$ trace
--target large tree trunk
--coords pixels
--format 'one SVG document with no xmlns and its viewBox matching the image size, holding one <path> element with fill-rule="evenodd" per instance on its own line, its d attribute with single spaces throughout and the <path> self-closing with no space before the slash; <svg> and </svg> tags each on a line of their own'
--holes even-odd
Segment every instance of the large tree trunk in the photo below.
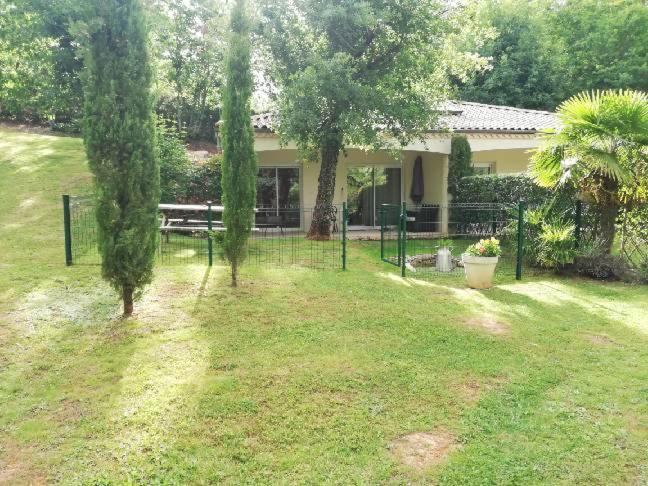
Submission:
<svg viewBox="0 0 648 486">
<path fill-rule="evenodd" d="M 605 178 L 601 185 L 602 189 L 598 199 L 598 210 L 599 228 L 600 232 L 599 239 L 602 251 L 606 254 L 610 253 L 614 242 L 616 229 L 616 224 L 620 209 L 620 205 L 617 194 L 618 188 L 618 182 L 610 178 Z"/>
<path fill-rule="evenodd" d="M 620 206 L 618 202 L 614 200 L 609 200 L 599 206 L 598 210 L 600 234 L 599 241 L 601 246 L 601 250 L 607 255 L 611 252 L 615 237 L 617 219 L 619 214 Z"/>
<path fill-rule="evenodd" d="M 330 240 L 332 223 L 334 217 L 333 202 L 335 188 L 338 159 L 342 143 L 342 138 L 340 133 L 336 131 L 330 131 L 323 139 L 321 150 L 321 164 L 318 182 L 318 190 L 315 207 L 313 211 L 311 225 L 308 233 L 307 238 L 315 240 Z"/>
<path fill-rule="evenodd" d="M 123 300 L 123 315 L 126 317 L 131 316 L 133 312 L 133 288 L 124 287 L 122 292 Z"/>
</svg>

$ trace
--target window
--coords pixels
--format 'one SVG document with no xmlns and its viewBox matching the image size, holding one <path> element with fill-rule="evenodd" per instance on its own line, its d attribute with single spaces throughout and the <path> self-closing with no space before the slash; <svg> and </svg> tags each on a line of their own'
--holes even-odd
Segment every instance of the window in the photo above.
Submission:
<svg viewBox="0 0 648 486">
<path fill-rule="evenodd" d="M 259 169 L 257 181 L 257 207 L 267 209 L 271 208 L 284 209 L 298 209 L 300 204 L 299 181 L 299 168 L 279 168 L 275 167 L 271 168 L 264 167 Z"/>
<path fill-rule="evenodd" d="M 495 173 L 495 163 L 491 162 L 473 162 L 472 165 L 475 175 L 487 175 Z"/>
<path fill-rule="evenodd" d="M 289 227 L 299 226 L 300 204 L 299 168 L 264 167 L 259 169 L 257 180 L 257 223 L 260 224 L 280 221 L 282 225 Z"/>
</svg>

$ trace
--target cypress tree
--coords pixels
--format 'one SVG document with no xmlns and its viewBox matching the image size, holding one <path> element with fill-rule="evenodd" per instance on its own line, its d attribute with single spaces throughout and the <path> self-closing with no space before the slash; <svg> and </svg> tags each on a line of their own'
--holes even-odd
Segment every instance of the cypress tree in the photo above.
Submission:
<svg viewBox="0 0 648 486">
<path fill-rule="evenodd" d="M 252 229 L 256 196 L 256 185 L 257 169 L 254 148 L 254 136 L 251 121 L 251 101 L 253 86 L 250 62 L 251 50 L 249 23 L 246 13 L 245 0 L 237 0 L 231 15 L 230 25 L 231 29 L 226 66 L 226 82 L 223 100 L 223 142 L 222 185 L 224 210 L 223 221 L 226 228 L 224 240 L 224 252 L 231 266 L 232 286 L 236 287 L 239 267 L 245 256 L 246 245 Z"/>
<path fill-rule="evenodd" d="M 133 297 L 151 280 L 158 235 L 157 206 L 159 199 L 159 170 L 155 150 L 155 126 L 151 90 L 152 74 L 149 61 L 147 33 L 140 0 L 103 0 L 93 3 L 95 21 L 88 23 L 91 27 L 85 53 L 86 70 L 85 77 L 84 141 L 90 167 L 95 177 L 96 196 L 97 200 L 98 244 L 102 260 L 102 275 L 122 296 L 125 316 L 133 313 Z"/>
<path fill-rule="evenodd" d="M 468 139 L 462 135 L 452 136 L 451 143 L 451 151 L 449 157 L 448 186 L 448 193 L 454 196 L 460 179 L 464 177 L 473 175 L 474 173 L 472 166 L 472 157 L 471 148 Z"/>
</svg>

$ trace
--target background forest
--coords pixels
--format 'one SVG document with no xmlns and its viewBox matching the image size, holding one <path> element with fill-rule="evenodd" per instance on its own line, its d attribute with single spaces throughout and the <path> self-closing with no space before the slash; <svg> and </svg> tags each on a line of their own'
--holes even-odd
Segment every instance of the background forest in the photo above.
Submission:
<svg viewBox="0 0 648 486">
<path fill-rule="evenodd" d="M 457 49 L 477 54 L 488 59 L 488 66 L 473 74 L 469 79 L 455 80 L 455 97 L 462 100 L 552 110 L 563 100 L 583 90 L 615 88 L 648 90 L 648 31 L 641 27 L 648 23 L 648 9 L 643 0 L 483 0 L 463 3 L 464 13 L 477 27 L 469 41 L 461 39 Z M 63 131 L 78 131 L 83 96 L 80 77 L 82 62 L 79 46 L 80 25 L 84 18 L 83 3 L 76 0 L 0 0 L 0 118 L 22 122 L 44 123 Z M 189 140 L 212 140 L 214 124 L 218 121 L 223 73 L 223 51 L 228 4 L 226 0 L 145 0 L 151 26 L 151 50 L 155 63 L 156 112 L 175 125 Z M 255 101 L 258 110 L 267 108 L 264 96 Z M 263 77 L 259 75 L 257 90 L 263 92 Z M 263 69 L 257 58 L 255 71 L 261 73 Z"/>
</svg>

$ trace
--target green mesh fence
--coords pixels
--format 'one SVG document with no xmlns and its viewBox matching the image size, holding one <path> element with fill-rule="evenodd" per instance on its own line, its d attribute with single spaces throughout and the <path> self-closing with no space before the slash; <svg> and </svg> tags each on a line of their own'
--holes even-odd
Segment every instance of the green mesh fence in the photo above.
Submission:
<svg viewBox="0 0 648 486">
<path fill-rule="evenodd" d="M 301 266 L 319 269 L 341 269 L 346 267 L 346 226 L 345 209 L 342 205 L 328 208 L 330 237 L 320 240 L 305 238 L 314 213 L 313 209 L 295 208 L 260 208 L 256 210 L 254 227 L 248 245 L 245 265 L 268 266 Z M 175 208 L 163 210 L 160 215 L 161 228 L 156 261 L 163 265 L 186 264 L 209 264 L 210 233 L 213 262 L 224 263 L 222 241 L 225 229 L 222 223 L 222 208 L 217 206 L 212 209 L 212 232 L 208 230 L 207 206 L 193 205 L 167 205 Z M 69 240 L 70 264 L 100 264 L 101 260 L 97 247 L 96 223 L 93 200 L 89 198 L 69 197 L 67 204 L 64 196 L 64 206 L 69 203 Z"/>
<path fill-rule="evenodd" d="M 498 275 L 516 276 L 518 264 L 518 244 L 517 221 L 519 214 L 519 205 L 512 205 L 484 203 L 469 204 L 451 204 L 403 205 L 399 208 L 384 206 L 383 212 L 393 214 L 399 209 L 400 224 L 392 224 L 386 219 L 381 221 L 381 256 L 384 261 L 404 268 L 404 274 L 415 276 L 444 276 L 461 275 L 463 271 L 461 257 L 468 246 L 482 239 L 494 237 L 501 241 L 502 253 L 497 268 Z"/>
<path fill-rule="evenodd" d="M 402 229 L 401 220 L 401 205 L 383 204 L 379 210 L 379 219 L 381 227 L 381 260 L 396 266 L 401 266 L 401 233 Z"/>
</svg>

